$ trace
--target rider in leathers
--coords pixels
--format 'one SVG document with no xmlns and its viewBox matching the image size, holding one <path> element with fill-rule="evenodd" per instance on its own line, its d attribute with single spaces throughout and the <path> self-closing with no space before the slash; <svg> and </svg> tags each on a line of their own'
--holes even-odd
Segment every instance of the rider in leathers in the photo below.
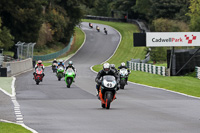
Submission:
<svg viewBox="0 0 200 133">
<path fill-rule="evenodd" d="M 124 62 L 123 63 L 122 61 L 121 66 L 118 67 L 118 69 L 122 69 L 123 68 L 127 69 L 128 73 L 129 76 L 130 72 L 130 71 L 126 66 Z M 129 84 L 127 83 L 128 79 L 128 76 L 126 79 L 126 84 Z"/>
<path fill-rule="evenodd" d="M 118 91 L 119 87 L 118 84 L 119 86 L 118 82 L 119 84 L 119 78 L 117 73 L 116 73 L 111 69 L 110 68 L 110 64 L 109 63 L 105 63 L 103 66 L 103 70 L 99 71 L 96 78 L 95 79 L 96 83 L 97 83 L 96 87 L 98 94 L 97 95 L 98 97 L 100 86 L 102 81 L 101 78 L 106 75 L 111 75 L 115 77 L 118 85 L 116 86 L 118 86 L 117 89 Z"/>
</svg>

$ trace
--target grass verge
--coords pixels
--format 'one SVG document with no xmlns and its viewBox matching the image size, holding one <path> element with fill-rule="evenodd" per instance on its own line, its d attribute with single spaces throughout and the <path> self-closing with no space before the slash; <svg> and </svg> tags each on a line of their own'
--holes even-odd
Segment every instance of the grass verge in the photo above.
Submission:
<svg viewBox="0 0 200 133">
<path fill-rule="evenodd" d="M 11 77 L 0 77 L 0 88 L 4 89 L 5 91 L 12 95 L 12 90 L 11 85 L 13 78 Z"/>
<path fill-rule="evenodd" d="M 32 133 L 32 132 L 26 129 L 20 125 L 11 123 L 0 122 L 0 133 Z"/>
<path fill-rule="evenodd" d="M 70 51 L 63 55 L 57 58 L 59 58 L 65 60 L 68 58 L 69 58 L 69 56 L 73 54 L 80 48 L 83 43 L 85 37 L 83 31 L 80 29 L 76 27 L 75 29 L 74 38 L 74 42 L 72 46 L 71 47 Z M 44 64 L 44 66 L 48 66 L 52 64 L 51 61 L 46 61 L 42 64 Z"/>
<path fill-rule="evenodd" d="M 132 72 L 129 77 L 129 81 L 137 83 L 151 86 L 155 87 L 162 88 L 178 92 L 198 97 L 200 97 L 200 90 L 199 88 L 200 84 L 200 80 L 196 78 L 189 76 L 181 76 L 165 77 L 158 75 L 137 71 L 132 71 Z M 122 40 L 118 49 L 114 55 L 108 62 L 111 63 L 116 64 L 114 65 L 119 66 L 121 62 L 126 62 L 126 61 L 131 59 L 132 58 L 138 58 L 143 59 L 145 55 L 145 48 L 137 48 L 133 47 L 133 32 L 138 32 L 137 28 L 132 24 L 125 23 L 111 22 L 102 21 L 96 20 L 86 20 L 84 19 L 83 21 L 87 22 L 103 24 L 108 25 L 116 29 L 120 32 L 122 36 Z M 102 69 L 102 65 L 95 65 L 92 70 L 99 71 Z"/>
</svg>

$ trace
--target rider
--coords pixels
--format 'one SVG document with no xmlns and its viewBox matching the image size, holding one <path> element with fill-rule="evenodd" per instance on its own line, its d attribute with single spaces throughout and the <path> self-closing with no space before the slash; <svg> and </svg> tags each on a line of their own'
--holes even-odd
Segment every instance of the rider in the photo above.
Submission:
<svg viewBox="0 0 200 133">
<path fill-rule="evenodd" d="M 53 64 L 54 63 L 58 63 L 56 59 L 54 59 L 52 63 Z"/>
<path fill-rule="evenodd" d="M 58 67 L 61 66 L 65 67 L 65 66 L 62 59 L 60 61 L 59 59 Z"/>
<path fill-rule="evenodd" d="M 126 66 L 124 62 L 123 63 L 122 61 L 121 66 L 118 67 L 118 69 L 122 69 L 123 68 L 127 69 L 128 73 L 129 76 L 130 72 L 130 71 Z M 127 83 L 128 79 L 128 76 L 126 79 L 126 84 L 129 84 Z"/>
<path fill-rule="evenodd" d="M 36 71 L 37 68 L 42 68 L 44 72 L 44 68 L 45 68 L 44 65 L 43 65 L 41 60 L 38 60 L 38 62 L 35 66 L 35 70 L 33 74 L 35 77 Z M 43 78 L 45 75 L 43 72 Z M 34 79 L 34 78 L 33 77 L 33 79 Z"/>
<path fill-rule="evenodd" d="M 110 64 L 111 69 L 116 73 L 118 73 L 118 71 L 115 67 L 115 64 Z"/>
<path fill-rule="evenodd" d="M 105 63 L 103 66 L 103 70 L 99 71 L 96 78 L 95 79 L 96 83 L 97 83 L 96 87 L 98 94 L 97 93 L 97 97 L 99 93 L 99 89 L 102 81 L 101 80 L 102 77 L 106 75 L 111 75 L 115 77 L 117 81 L 118 86 L 119 84 L 118 85 L 119 81 L 119 78 L 117 74 L 118 73 L 116 73 L 110 68 L 110 64 L 109 63 Z M 117 91 L 119 88 L 120 87 L 117 87 Z"/>
<path fill-rule="evenodd" d="M 96 30 L 100 30 L 99 26 L 96 26 Z"/>
<path fill-rule="evenodd" d="M 68 66 L 66 66 L 66 71 L 68 68 L 72 68 L 75 73 L 75 77 L 74 78 L 76 77 L 76 70 L 74 66 L 73 67 L 73 63 L 74 62 L 70 61 L 68 62 Z"/>
<path fill-rule="evenodd" d="M 74 71 L 75 73 L 76 70 L 74 66 L 73 67 L 73 63 L 74 62 L 70 61 L 68 62 L 68 66 L 66 66 L 66 71 L 68 68 L 72 68 Z"/>
</svg>

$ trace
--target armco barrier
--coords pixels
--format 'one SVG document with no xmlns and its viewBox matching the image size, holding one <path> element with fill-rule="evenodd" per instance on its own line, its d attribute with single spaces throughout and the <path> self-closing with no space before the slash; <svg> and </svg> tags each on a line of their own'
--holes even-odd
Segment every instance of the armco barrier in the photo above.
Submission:
<svg viewBox="0 0 200 133">
<path fill-rule="evenodd" d="M 39 56 L 33 56 L 33 60 L 35 61 L 40 60 L 44 61 L 59 57 L 60 56 L 65 53 L 69 51 L 71 47 L 73 40 L 73 36 L 72 36 L 68 45 L 63 49 L 57 52 L 50 54 Z"/>
<path fill-rule="evenodd" d="M 120 22 L 126 22 L 136 24 L 139 28 L 141 32 L 149 32 L 150 31 L 142 21 L 133 19 L 128 19 L 118 18 L 106 17 L 102 16 L 98 16 L 86 15 L 85 18 L 86 19 L 101 20 L 105 21 Z"/>
<path fill-rule="evenodd" d="M 196 75 L 199 80 L 200 78 L 200 67 L 196 67 Z"/>
<path fill-rule="evenodd" d="M 29 58 L 24 60 L 12 62 L 3 62 L 3 68 L 7 68 L 7 76 L 9 77 L 20 73 L 31 69 L 32 67 L 32 58 Z"/>
<path fill-rule="evenodd" d="M 149 73 L 156 74 L 164 76 L 166 76 L 166 67 L 162 66 L 157 66 L 149 64 L 141 63 L 137 63 L 129 61 L 127 61 L 127 67 L 132 70 L 139 71 L 147 72 Z"/>
</svg>

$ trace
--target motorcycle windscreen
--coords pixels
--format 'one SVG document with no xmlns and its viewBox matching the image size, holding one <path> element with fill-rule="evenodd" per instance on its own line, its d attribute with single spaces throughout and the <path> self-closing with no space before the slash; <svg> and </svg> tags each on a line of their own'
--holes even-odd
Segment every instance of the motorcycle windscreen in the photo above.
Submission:
<svg viewBox="0 0 200 133">
<path fill-rule="evenodd" d="M 43 73 L 43 69 L 41 68 L 37 68 L 36 71 L 37 74 L 42 74 Z"/>
<path fill-rule="evenodd" d="M 116 81 L 115 77 L 110 75 L 107 75 L 103 77 L 103 85 L 108 88 L 112 88 L 116 86 Z"/>
</svg>

